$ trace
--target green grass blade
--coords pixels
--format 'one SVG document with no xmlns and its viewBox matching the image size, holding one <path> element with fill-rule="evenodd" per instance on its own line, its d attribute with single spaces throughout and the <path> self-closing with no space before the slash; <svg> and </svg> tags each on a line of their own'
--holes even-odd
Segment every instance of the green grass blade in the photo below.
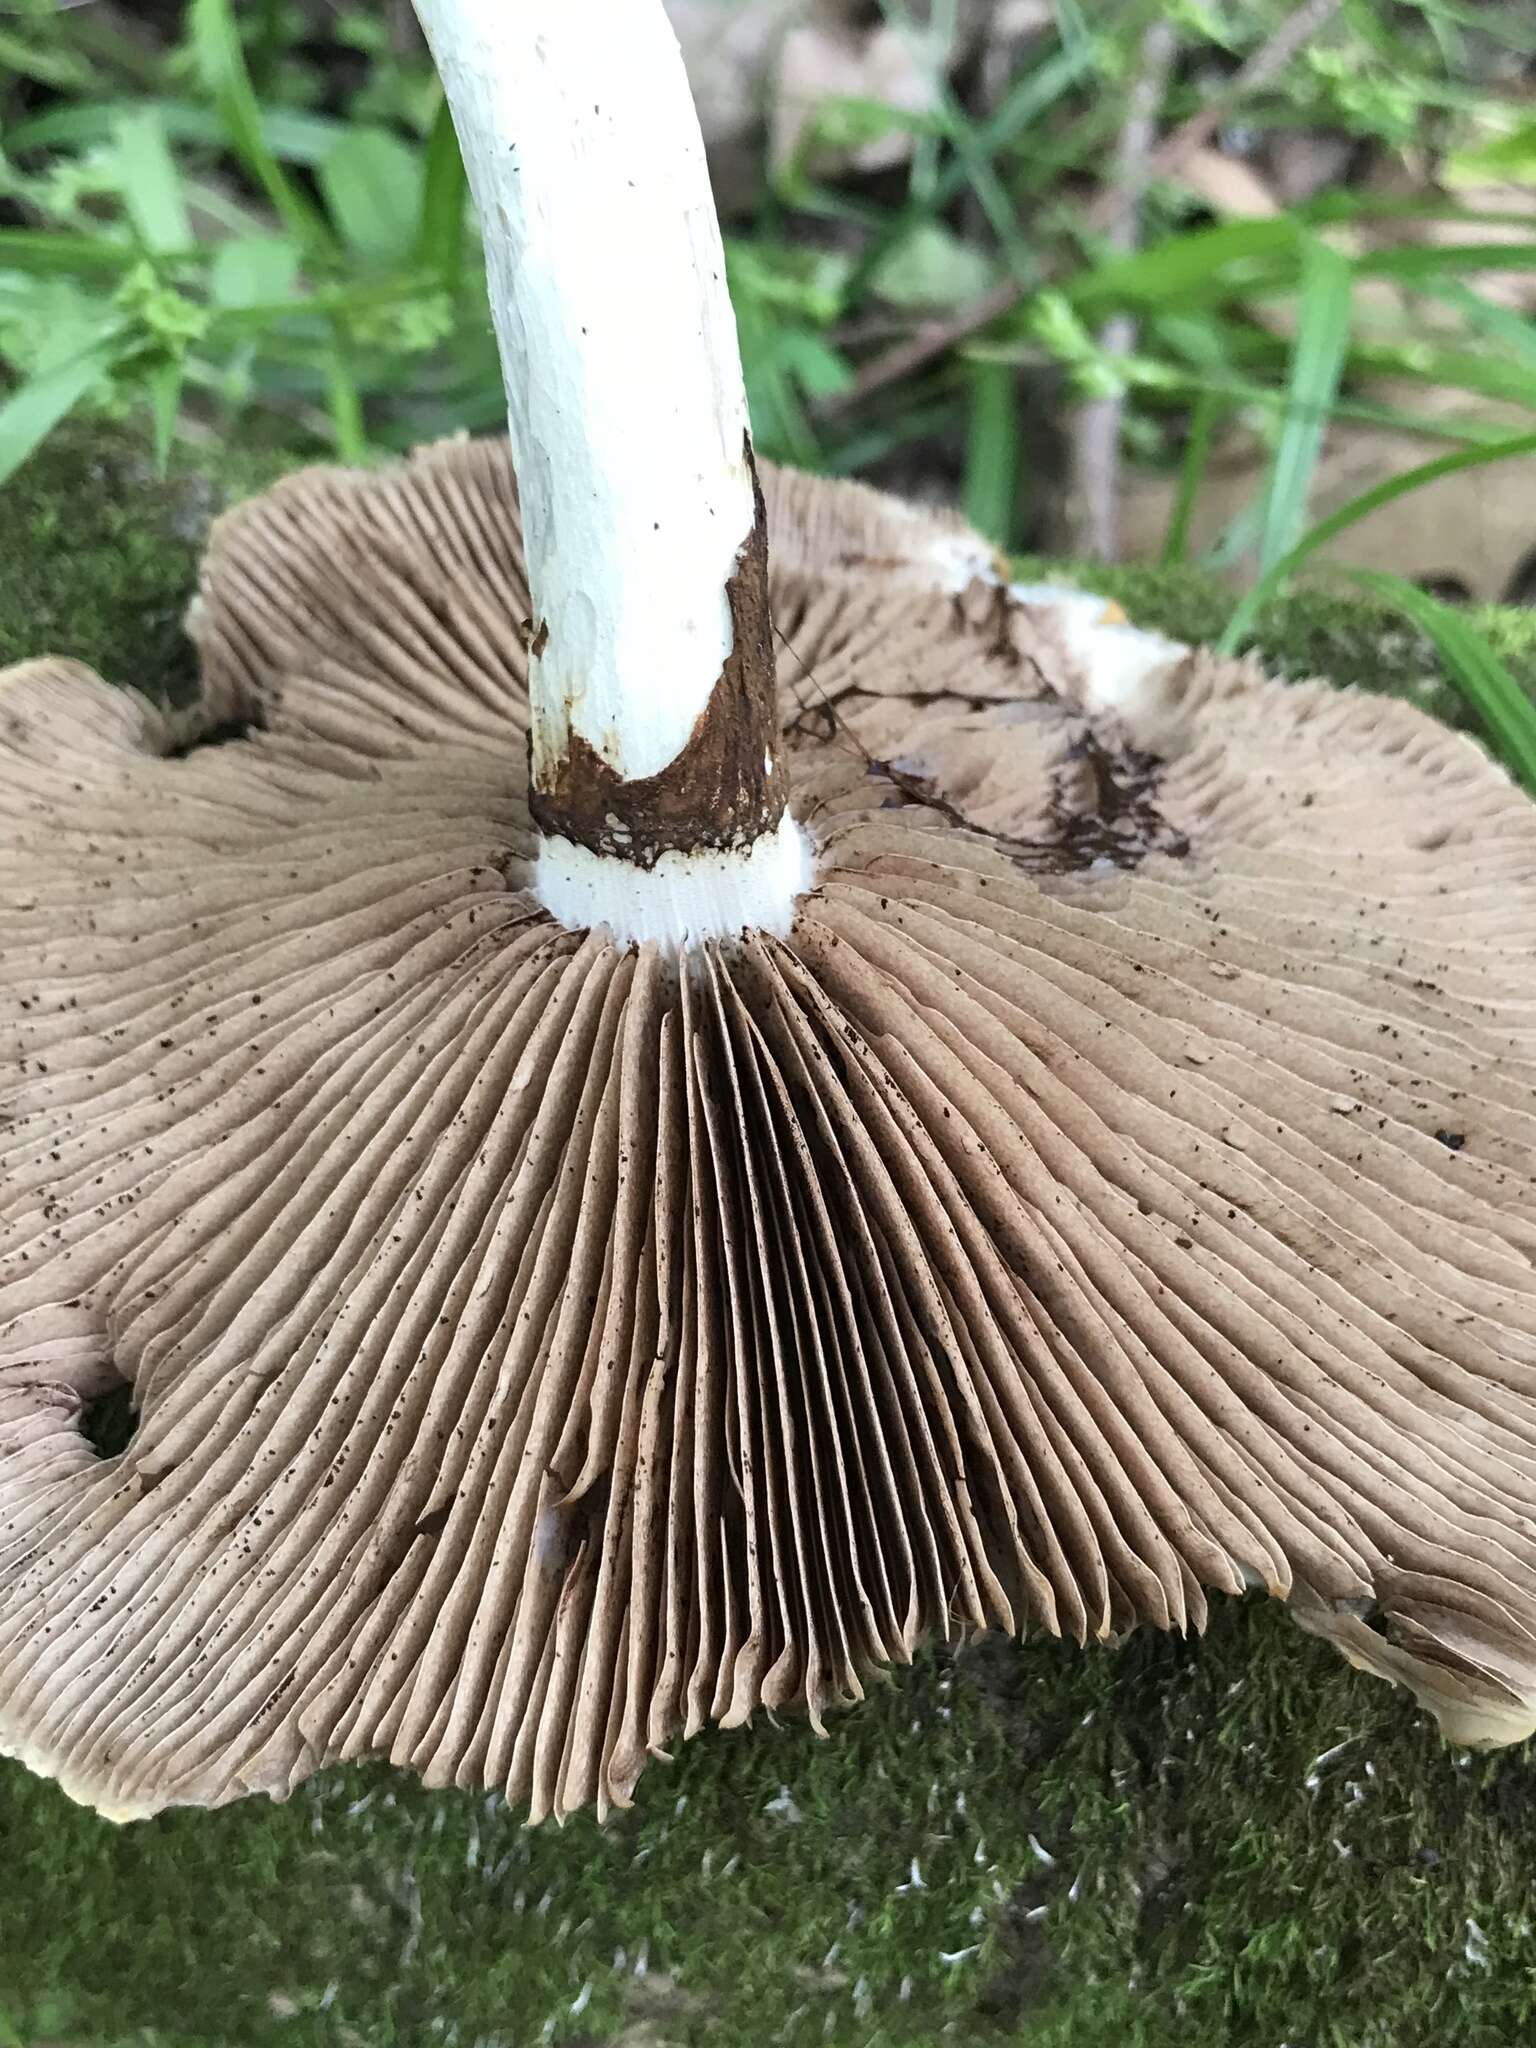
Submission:
<svg viewBox="0 0 1536 2048">
<path fill-rule="evenodd" d="M 1187 559 L 1189 533 L 1194 509 L 1210 459 L 1215 426 L 1223 408 L 1221 396 L 1205 388 L 1196 395 L 1190 418 L 1189 434 L 1176 495 L 1163 545 L 1161 559 L 1165 567 L 1182 563 Z"/>
<path fill-rule="evenodd" d="M 1265 573 L 1292 548 L 1302 529 L 1324 431 L 1336 396 L 1349 335 L 1352 300 L 1352 276 L 1350 262 L 1322 240 L 1311 240 L 1304 251 L 1297 331 L 1285 399 L 1282 425 L 1269 476 L 1259 548 L 1259 572 Z"/>
<path fill-rule="evenodd" d="M 1422 191 L 1406 197 L 1347 189 L 1325 192 L 1293 209 L 1302 222 L 1314 228 L 1365 221 L 1432 220 L 1452 222 L 1470 227 L 1491 226 L 1516 227 L 1529 231 L 1532 219 L 1528 210 L 1469 206 L 1457 198 Z"/>
<path fill-rule="evenodd" d="M 1053 10 L 1058 34 L 1064 47 L 1070 50 L 1083 48 L 1091 44 L 1091 34 L 1079 0 L 1054 0 Z"/>
<path fill-rule="evenodd" d="M 1115 310 L 1216 303 L 1224 298 L 1288 288 L 1296 282 L 1305 245 L 1312 239 L 1289 217 L 1241 221 L 1169 236 L 1132 255 L 1112 256 L 1085 268 L 1061 287 L 1079 313 L 1092 322 Z"/>
<path fill-rule="evenodd" d="M 1270 296 L 1295 289 L 1306 249 L 1317 244 L 1299 216 L 1283 215 L 1270 219 L 1236 221 L 1167 237 L 1132 255 L 1109 258 L 1078 273 L 1062 287 L 1085 318 L 1095 320 L 1110 310 L 1175 304 L 1185 308 L 1217 304 L 1232 297 Z M 1469 242 L 1444 245 L 1397 247 L 1365 253 L 1351 262 L 1355 278 L 1390 277 L 1407 283 L 1471 272 L 1536 268 L 1536 243 Z"/>
<path fill-rule="evenodd" d="M 1357 321 L 1346 360 L 1346 375 L 1352 378 L 1382 378 L 1462 391 L 1536 408 L 1536 383 L 1529 364 L 1509 346 L 1447 349 L 1425 339 L 1385 344 Z M 1279 338 L 1247 325 L 1216 321 L 1225 352 L 1232 362 L 1255 369 L 1267 377 L 1274 366 L 1286 359 L 1289 349 Z M 1434 432 L 1434 414 L 1423 414 L 1423 431 Z"/>
<path fill-rule="evenodd" d="M 1536 434 L 1526 434 L 1439 457 L 1365 491 L 1311 528 L 1267 573 L 1261 576 L 1236 608 L 1218 644 L 1220 652 L 1230 654 L 1238 651 L 1247 639 L 1257 615 L 1294 572 L 1321 547 L 1376 510 L 1446 475 L 1536 452 Z"/>
<path fill-rule="evenodd" d="M 338 327 L 333 334 L 326 365 L 328 404 L 339 455 L 344 462 L 358 464 L 366 460 L 368 446 L 360 392 L 344 335 Z"/>
<path fill-rule="evenodd" d="M 240 302 L 219 307 L 210 324 L 210 333 L 221 340 L 244 335 L 260 335 L 288 323 L 307 323 L 313 327 L 319 320 L 348 319 L 355 315 L 400 308 L 420 297 L 424 280 L 411 274 L 367 285 L 326 287 L 297 298 L 284 294 L 272 300 Z"/>
<path fill-rule="evenodd" d="M 1056 53 L 1018 79 L 989 118 L 975 130 L 975 146 L 989 161 L 1039 123 L 1054 103 L 1068 93 L 1091 67 L 1093 54 L 1091 43 Z M 924 202 L 913 202 L 895 211 L 872 238 L 848 280 L 847 295 L 850 304 L 857 301 L 892 248 L 923 221 L 937 217 L 965 190 L 969 174 L 966 162 L 958 161 L 945 167 Z"/>
<path fill-rule="evenodd" d="M 80 403 L 112 365 L 120 331 L 114 326 L 75 354 L 22 382 L 0 406 L 0 484 L 8 481 L 59 423 Z"/>
<path fill-rule="evenodd" d="M 26 77 L 60 92 L 84 91 L 94 83 L 95 75 L 91 66 L 81 53 L 64 47 L 51 37 L 48 43 L 34 42 L 0 27 L 0 77 L 13 76 Z M 3 10 L 5 14 L 14 16 L 18 10 L 14 2 Z M 41 15 L 43 9 L 37 8 L 34 13 Z"/>
<path fill-rule="evenodd" d="M 175 254 L 191 248 L 192 236 L 179 173 L 172 155 L 163 122 L 153 108 L 122 111 L 114 126 L 114 139 L 126 210 L 133 226 L 147 250 L 157 254 Z"/>
<path fill-rule="evenodd" d="M 1350 348 L 1350 370 L 1420 383 L 1435 389 L 1453 388 L 1530 408 L 1536 407 L 1536 384 L 1528 363 L 1507 360 L 1505 352 L 1442 349 L 1423 343 L 1384 344 L 1358 339 Z"/>
<path fill-rule="evenodd" d="M 131 269 L 140 259 L 140 252 L 129 243 L 81 233 L 0 227 L 0 270 L 15 270 L 37 275 L 69 275 L 81 272 L 119 272 Z"/>
<path fill-rule="evenodd" d="M 286 174 L 266 139 L 259 106 L 245 63 L 243 51 L 228 0 L 191 0 L 188 18 L 192 49 L 198 73 L 216 106 L 229 143 L 264 192 L 287 230 L 307 246 L 325 245 L 329 239 L 323 220 Z"/>
<path fill-rule="evenodd" d="M 1010 271 L 1028 289 L 1039 281 L 1039 267 L 1019 223 L 1017 206 L 995 171 L 988 152 L 958 103 L 946 91 L 942 103 L 942 114 L 950 141 L 978 204 L 994 234 Z"/>
<path fill-rule="evenodd" d="M 1384 277 L 1410 282 L 1420 278 L 1450 276 L 1462 272 L 1476 273 L 1536 269 L 1536 243 L 1467 242 L 1461 243 L 1401 246 L 1372 251 L 1356 259 L 1357 276 Z"/>
<path fill-rule="evenodd" d="M 1362 569 L 1350 569 L 1351 579 L 1377 595 L 1413 622 L 1434 642 L 1450 677 L 1475 710 L 1498 757 L 1521 786 L 1536 796 L 1536 706 L 1491 646 L 1463 614 L 1398 576 Z"/>
<path fill-rule="evenodd" d="M 163 364 L 153 373 L 149 388 L 153 434 L 153 445 L 157 471 L 162 477 L 167 473 L 186 378 L 184 361 L 179 357 Z"/>
<path fill-rule="evenodd" d="M 978 130 L 978 143 L 992 158 L 1037 127 L 1050 108 L 1074 88 L 1094 67 L 1096 53 L 1091 37 L 1072 42 L 1023 74 L 1012 86 Z M 945 205 L 961 191 L 965 173 L 956 167 L 941 181 L 936 198 Z"/>
<path fill-rule="evenodd" d="M 855 476 L 875 466 L 898 451 L 934 435 L 952 433 L 955 422 L 954 398 L 947 394 L 939 400 L 903 410 L 898 419 L 852 434 L 821 451 L 820 468 L 824 474 Z"/>
<path fill-rule="evenodd" d="M 1417 292 L 1447 305 L 1462 316 L 1469 329 L 1508 351 L 1510 355 L 1527 366 L 1528 371 L 1536 370 L 1536 327 L 1527 316 L 1488 299 L 1455 277 L 1448 279 L 1421 279 L 1414 284 Z M 1531 382 L 1531 402 L 1536 405 L 1536 377 Z"/>
<path fill-rule="evenodd" d="M 7 131 L 6 148 L 13 154 L 36 150 L 110 143 L 123 108 L 121 101 L 92 102 L 61 105 L 17 124 Z M 347 131 L 347 122 L 283 106 L 263 106 L 258 109 L 259 134 L 266 148 L 280 161 L 314 167 Z M 187 101 L 159 98 L 136 103 L 159 116 L 170 141 L 214 148 L 227 142 L 229 132 L 217 112 Z"/>
<path fill-rule="evenodd" d="M 970 402 L 963 504 L 968 518 L 981 533 L 1005 551 L 1012 545 L 1019 469 L 1020 430 L 1017 375 L 1010 365 L 982 361 L 968 367 Z"/>
<path fill-rule="evenodd" d="M 467 179 L 450 109 L 445 99 L 439 107 L 428 140 L 415 255 L 419 264 L 437 269 L 445 289 L 455 294 L 463 280 L 467 209 Z"/>
<path fill-rule="evenodd" d="M 1221 334 L 1227 359 L 1238 366 L 1253 364 L 1261 374 L 1248 377 L 1225 367 L 1223 356 L 1178 350 L 1172 355 L 1151 352 L 1165 337 L 1165 330 L 1153 329 L 1136 355 L 1125 362 L 1128 383 L 1156 403 L 1175 399 L 1193 405 L 1204 395 L 1222 401 L 1232 410 L 1245 406 L 1274 408 L 1278 373 L 1289 360 L 1290 345 L 1255 330 L 1230 330 L 1217 323 L 1209 331 Z M 1460 446 L 1493 444 L 1508 434 L 1508 424 L 1494 424 L 1466 408 L 1443 414 L 1380 403 L 1367 398 L 1339 396 L 1333 405 L 1333 418 L 1389 427 L 1429 441 L 1448 441 Z M 1007 361 L 1031 369 L 1039 367 L 1042 351 L 1035 337 L 1014 340 L 988 339 L 971 342 L 965 351 L 969 360 Z M 1512 368 L 1500 380 L 1496 395 L 1519 398 L 1536 407 L 1536 387 L 1529 373 Z M 1352 344 L 1346 355 L 1346 374 L 1362 368 L 1362 353 Z M 1395 351 L 1391 358 L 1394 375 L 1407 376 Z M 1368 366 L 1380 366 L 1372 354 Z"/>
</svg>

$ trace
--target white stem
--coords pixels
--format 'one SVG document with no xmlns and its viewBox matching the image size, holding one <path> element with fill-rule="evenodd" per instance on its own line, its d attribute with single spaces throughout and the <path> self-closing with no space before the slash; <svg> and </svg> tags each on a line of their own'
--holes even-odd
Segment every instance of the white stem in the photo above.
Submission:
<svg viewBox="0 0 1536 2048">
<path fill-rule="evenodd" d="M 748 422 L 732 312 L 702 142 L 679 49 L 659 0 L 415 0 L 453 111 L 483 231 L 521 500 L 538 654 L 531 664 L 534 786 L 547 786 L 574 733 L 626 780 L 654 775 L 682 753 L 734 643 L 726 586 L 754 523 L 754 493 L 745 451 Z"/>
<path fill-rule="evenodd" d="M 655 943 L 665 950 L 679 950 L 707 939 L 730 939 L 750 928 L 783 936 L 791 927 L 797 898 L 813 884 L 811 851 L 803 829 L 787 811 L 777 826 L 743 849 L 665 852 L 649 869 L 605 855 L 560 837 L 544 838 L 539 850 L 535 888 L 542 903 L 557 920 L 570 928 L 605 927 L 619 942 Z"/>
</svg>

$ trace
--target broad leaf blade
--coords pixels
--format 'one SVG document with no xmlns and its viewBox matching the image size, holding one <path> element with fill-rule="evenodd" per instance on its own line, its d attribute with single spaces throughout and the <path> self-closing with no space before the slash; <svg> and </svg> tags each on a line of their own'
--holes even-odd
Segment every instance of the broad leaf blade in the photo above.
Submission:
<svg viewBox="0 0 1536 2048">
<path fill-rule="evenodd" d="M 359 126 L 349 131 L 322 160 L 317 172 L 329 216 L 342 241 L 367 264 L 377 269 L 408 261 L 416 239 L 424 185 L 422 162 L 417 152 L 384 128 Z"/>
<path fill-rule="evenodd" d="M 220 244 L 209 272 L 209 296 L 214 306 L 226 310 L 280 305 L 293 294 L 299 270 L 299 252 L 289 238 L 274 236 L 235 237 Z"/>
<path fill-rule="evenodd" d="M 78 405 L 112 366 L 119 334 L 115 327 L 63 361 L 36 373 L 20 384 L 0 406 L 0 485 L 9 480 L 54 428 Z"/>
<path fill-rule="evenodd" d="M 154 254 L 176 254 L 191 247 L 192 237 L 181 181 L 161 119 L 153 108 L 120 112 L 113 131 L 125 206 L 132 224 L 144 246 Z"/>
</svg>

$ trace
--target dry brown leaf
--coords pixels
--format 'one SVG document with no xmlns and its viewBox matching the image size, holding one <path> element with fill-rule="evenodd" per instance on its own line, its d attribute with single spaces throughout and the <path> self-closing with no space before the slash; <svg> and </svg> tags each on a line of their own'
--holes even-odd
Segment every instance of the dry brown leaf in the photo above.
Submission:
<svg viewBox="0 0 1536 2048">
<path fill-rule="evenodd" d="M 1536 456 L 1502 462 L 1494 470 L 1452 474 L 1381 507 L 1319 550 L 1318 560 L 1345 562 L 1415 579 L 1455 578 L 1475 600 L 1502 600 L 1536 544 Z M 1399 429 L 1337 420 L 1330 428 L 1315 474 L 1308 510 L 1313 519 L 1322 519 L 1366 491 L 1428 460 L 1436 451 L 1421 435 Z M 1209 465 L 1193 508 L 1188 545 L 1197 555 L 1214 545 L 1231 523 L 1252 506 L 1264 485 L 1269 456 L 1254 437 L 1235 432 L 1222 439 Z M 1177 480 L 1128 470 L 1123 481 L 1121 532 L 1127 559 L 1157 559 L 1177 497 Z M 1481 427 L 1503 422 L 1512 435 L 1530 426 L 1528 414 L 1470 401 L 1465 394 L 1414 387 L 1400 392 L 1384 384 L 1376 395 L 1452 421 L 1460 411 Z M 1237 584 L 1251 580 L 1252 561 L 1231 563 L 1225 573 Z"/>
</svg>

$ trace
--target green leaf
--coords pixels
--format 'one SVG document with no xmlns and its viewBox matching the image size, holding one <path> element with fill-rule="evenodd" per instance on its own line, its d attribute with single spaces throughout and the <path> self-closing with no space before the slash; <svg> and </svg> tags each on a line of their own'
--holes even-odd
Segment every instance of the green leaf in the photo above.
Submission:
<svg viewBox="0 0 1536 2048">
<path fill-rule="evenodd" d="M 73 274 L 81 271 L 120 272 L 129 270 L 140 261 L 140 251 L 130 244 L 88 234 L 16 228 L 0 228 L 0 268 L 45 275 Z"/>
<path fill-rule="evenodd" d="M 1337 392 L 1349 335 L 1352 298 L 1352 272 L 1348 260 L 1321 240 L 1312 239 L 1304 249 L 1297 330 L 1284 404 L 1283 421 L 1267 484 L 1259 554 L 1260 573 L 1264 573 L 1286 554 L 1302 530 L 1322 439 Z"/>
<path fill-rule="evenodd" d="M 1050 107 L 1072 89 L 1092 64 L 1092 42 L 1081 42 L 1053 54 L 1018 78 L 989 119 L 974 131 L 976 147 L 990 160 L 1023 136 L 1037 130 Z M 965 190 L 970 168 L 962 158 L 943 169 L 930 192 L 920 201 L 909 201 L 872 239 L 849 279 L 848 297 L 855 301 L 891 248 L 921 220 L 936 216 Z"/>
<path fill-rule="evenodd" d="M 937 81 L 939 119 L 979 207 L 991 229 L 1010 272 L 1027 288 L 1038 282 L 1039 270 L 1032 249 L 1020 226 L 1017 199 L 999 177 L 992 163 L 992 150 L 942 79 Z"/>
<path fill-rule="evenodd" d="M 993 363 L 974 363 L 968 370 L 970 399 L 963 508 L 972 525 L 1004 551 L 1012 545 L 1019 471 L 1020 429 L 1017 374 L 1010 366 Z"/>
<path fill-rule="evenodd" d="M 91 145 L 111 140 L 122 109 L 120 102 L 88 102 L 59 106 L 7 130 L 7 148 L 13 153 L 64 146 Z M 287 107 L 265 106 L 258 108 L 258 130 L 263 145 L 279 160 L 313 168 L 348 130 L 345 122 Z M 224 145 L 229 135 L 220 115 L 208 108 L 180 100 L 156 99 L 139 103 L 144 110 L 158 114 L 171 141 L 213 147 Z"/>
<path fill-rule="evenodd" d="M 1445 176 L 1451 185 L 1507 182 L 1536 185 L 1536 116 L 1517 123 L 1509 132 L 1478 147 L 1453 153 L 1445 167 Z"/>
<path fill-rule="evenodd" d="M 1180 564 L 1187 558 L 1189 532 L 1194 510 L 1210 459 L 1215 425 L 1223 408 L 1220 395 L 1207 388 L 1198 393 L 1190 416 L 1189 433 L 1176 496 L 1164 541 L 1161 559 L 1164 565 Z"/>
<path fill-rule="evenodd" d="M 1530 210 L 1492 207 L 1468 207 L 1459 200 L 1421 191 L 1409 197 L 1348 189 L 1326 192 L 1294 209 L 1300 221 L 1313 228 L 1364 221 L 1432 220 L 1456 223 L 1470 227 L 1489 226 L 1531 228 Z"/>
<path fill-rule="evenodd" d="M 1418 280 L 1415 289 L 1460 313 L 1470 329 L 1498 345 L 1536 372 L 1536 327 L 1528 317 L 1490 299 L 1454 278 Z M 1530 401 L 1536 404 L 1536 379 L 1532 379 Z"/>
<path fill-rule="evenodd" d="M 1313 526 L 1267 573 L 1261 576 L 1233 613 L 1218 644 L 1218 652 L 1235 654 L 1245 644 L 1257 615 L 1294 571 L 1321 547 L 1379 508 L 1446 475 L 1536 452 L 1536 434 L 1526 434 L 1439 457 L 1371 488 Z"/>
<path fill-rule="evenodd" d="M 179 355 L 160 365 L 152 374 L 149 387 L 153 428 L 153 443 L 157 472 L 163 477 L 168 469 L 185 379 L 185 359 Z"/>
<path fill-rule="evenodd" d="M 806 468 L 819 467 L 819 450 L 800 398 L 796 380 L 783 348 L 787 330 L 766 311 L 762 301 L 749 294 L 738 302 L 738 328 L 753 437 L 763 452 Z"/>
<path fill-rule="evenodd" d="M 306 245 L 324 245 L 330 240 L 323 221 L 285 173 L 267 141 L 258 104 L 245 64 L 243 49 L 227 0 L 192 0 L 188 17 L 192 50 L 199 77 L 215 103 L 227 140 L 268 198 L 288 231 Z"/>
<path fill-rule="evenodd" d="M 420 154 L 386 129 L 360 125 L 348 131 L 318 166 L 318 178 L 331 220 L 344 242 L 370 266 L 385 267 L 407 259 L 416 241 L 423 200 L 424 179 Z"/>
<path fill-rule="evenodd" d="M 838 441 L 834 446 L 818 451 L 820 472 L 827 474 L 857 476 L 883 462 L 898 451 L 931 438 L 951 434 L 954 426 L 954 402 L 948 395 L 936 404 L 917 405 L 904 409 L 897 418 Z"/>
<path fill-rule="evenodd" d="M 869 280 L 875 293 L 889 304 L 906 308 L 956 307 L 982 295 L 995 281 L 995 270 L 984 254 L 937 222 L 920 222 L 889 250 Z"/>
<path fill-rule="evenodd" d="M 781 181 L 785 191 L 793 191 L 817 156 L 827 150 L 843 151 L 859 149 L 895 133 L 921 135 L 936 132 L 936 117 L 874 98 L 833 93 L 816 102 Z"/>
<path fill-rule="evenodd" d="M 730 238 L 725 243 L 728 285 L 739 314 L 748 305 L 786 310 L 797 319 L 826 325 L 842 315 L 848 266 L 846 258 L 835 252 L 763 242 L 747 242 Z"/>
<path fill-rule="evenodd" d="M 1054 0 L 1053 8 L 1058 35 L 1063 45 L 1069 50 L 1091 45 L 1091 34 L 1079 0 Z"/>
<path fill-rule="evenodd" d="M 773 344 L 778 363 L 795 378 L 809 397 L 816 399 L 833 396 L 851 387 L 854 374 L 845 356 L 819 335 L 805 328 L 784 327 L 776 332 Z"/>
<path fill-rule="evenodd" d="M 328 403 L 339 455 L 344 462 L 360 464 L 367 458 L 367 440 L 360 393 L 343 334 L 335 331 L 327 362 Z"/>
<path fill-rule="evenodd" d="M 0 30 L 0 75 L 26 76 L 60 91 L 80 90 L 92 82 L 91 66 L 77 53 L 60 47 L 42 47 L 6 30 Z"/>
<path fill-rule="evenodd" d="M 133 226 L 147 250 L 159 254 L 179 253 L 191 247 L 192 237 L 180 179 L 161 119 L 152 108 L 121 112 L 114 126 L 114 136 L 125 205 Z"/>
<path fill-rule="evenodd" d="M 444 98 L 434 118 L 427 145 L 415 260 L 438 271 L 445 289 L 456 294 L 463 279 L 467 210 L 467 179 L 449 104 Z"/>
<path fill-rule="evenodd" d="M 418 301 L 426 285 L 420 277 L 406 276 L 358 286 L 321 288 L 295 300 L 287 290 L 277 299 L 220 308 L 214 324 L 220 336 L 263 334 L 280 324 L 307 324 L 312 328 L 326 325 L 335 318 L 350 320 L 355 316 L 396 312 Z"/>
<path fill-rule="evenodd" d="M 1475 710 L 1498 756 L 1523 787 L 1536 796 L 1536 706 L 1491 646 L 1462 613 L 1398 576 L 1364 569 L 1352 569 L 1347 572 L 1354 581 L 1378 595 L 1422 629 L 1436 645 L 1450 677 Z"/>
<path fill-rule="evenodd" d="M 246 309 L 267 304 L 279 306 L 292 295 L 300 264 L 299 251 L 288 238 L 277 236 L 236 237 L 219 245 L 209 271 L 209 294 L 213 304 L 222 309 Z"/>
<path fill-rule="evenodd" d="M 1286 288 L 1297 276 L 1305 233 L 1292 219 L 1282 216 L 1274 219 L 1242 221 L 1168 237 L 1132 255 L 1108 258 L 1071 278 L 1063 288 L 1084 316 L 1093 319 L 1121 307 L 1209 303 L 1240 294 Z"/>
<path fill-rule="evenodd" d="M 1407 245 L 1371 251 L 1355 260 L 1357 277 L 1386 277 L 1411 281 L 1423 277 L 1449 276 L 1461 272 L 1492 272 L 1536 269 L 1536 242 L 1509 243 L 1489 242 L 1472 242 L 1426 245 Z"/>
<path fill-rule="evenodd" d="M 1434 389 L 1455 388 L 1530 408 L 1536 404 L 1536 381 L 1528 364 L 1506 361 L 1503 353 L 1439 348 L 1427 343 L 1382 344 L 1362 340 L 1351 345 L 1350 370 L 1413 380 Z"/>
<path fill-rule="evenodd" d="M 1270 296 L 1296 288 L 1305 251 L 1316 242 L 1298 216 L 1284 215 L 1271 219 L 1239 221 L 1167 237 L 1130 256 L 1110 257 L 1081 271 L 1063 287 L 1086 317 L 1096 320 L 1115 308 L 1211 306 L 1236 297 Z M 1409 282 L 1467 272 L 1536 269 L 1536 243 L 1469 242 L 1431 245 L 1410 245 L 1374 250 L 1352 260 L 1354 277 L 1387 277 Z"/>
<path fill-rule="evenodd" d="M 54 428 L 88 395 L 111 367 L 115 357 L 119 331 L 115 323 L 85 347 L 21 383 L 0 407 L 0 485 L 9 480 Z"/>
</svg>

